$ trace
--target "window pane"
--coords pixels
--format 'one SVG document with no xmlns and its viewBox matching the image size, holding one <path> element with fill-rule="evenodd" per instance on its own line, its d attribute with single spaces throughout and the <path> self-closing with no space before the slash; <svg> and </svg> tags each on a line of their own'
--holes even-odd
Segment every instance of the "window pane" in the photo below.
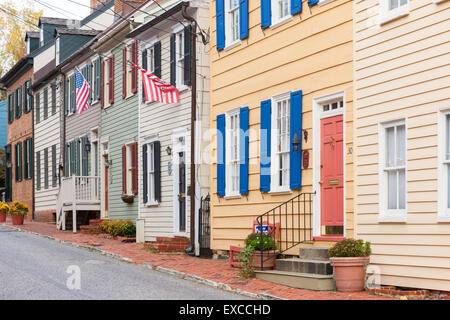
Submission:
<svg viewBox="0 0 450 320">
<path fill-rule="evenodd" d="M 386 129 L 386 166 L 389 167 L 393 167 L 395 164 L 395 127 L 391 127 Z"/>
<path fill-rule="evenodd" d="M 389 171 L 388 174 L 388 209 L 397 209 L 397 171 Z"/>
<path fill-rule="evenodd" d="M 396 155 L 396 164 L 397 166 L 401 166 L 405 165 L 406 144 L 405 131 L 405 127 L 406 126 L 402 125 L 397 127 L 397 131 L 396 148 L 397 146 Z"/>
<path fill-rule="evenodd" d="M 398 7 L 398 0 L 390 0 L 389 3 L 389 10 L 390 10 L 394 9 Z"/>
<path fill-rule="evenodd" d="M 408 0 L 400 0 L 400 5 L 404 5 L 407 4 Z"/>
<path fill-rule="evenodd" d="M 450 208 L 450 165 L 447 165 L 447 181 L 448 179 L 447 186 L 447 208 Z"/>
<path fill-rule="evenodd" d="M 450 160 L 450 115 L 447 115 L 446 118 L 446 153 L 446 160 Z"/>
<path fill-rule="evenodd" d="M 398 187 L 399 193 L 398 191 L 399 203 L 399 209 L 405 209 L 406 197 L 406 187 L 405 170 L 403 169 L 398 171 Z"/>
</svg>

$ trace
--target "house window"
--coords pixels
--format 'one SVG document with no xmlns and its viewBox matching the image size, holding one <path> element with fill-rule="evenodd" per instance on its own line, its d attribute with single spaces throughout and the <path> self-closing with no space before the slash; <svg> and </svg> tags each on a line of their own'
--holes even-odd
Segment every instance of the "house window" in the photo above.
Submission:
<svg viewBox="0 0 450 320">
<path fill-rule="evenodd" d="M 290 0 L 272 0 L 272 15 L 273 19 L 272 23 L 276 24 L 277 22 L 281 22 L 291 16 L 290 11 Z"/>
<path fill-rule="evenodd" d="M 56 59 L 55 64 L 58 65 L 59 65 L 60 61 L 60 38 L 58 37 L 55 42 L 55 61 Z"/>
<path fill-rule="evenodd" d="M 36 162 L 36 189 L 39 190 L 41 189 L 41 162 L 40 151 L 38 151 L 35 156 Z"/>
<path fill-rule="evenodd" d="M 94 65 L 93 72 L 94 73 L 93 77 L 94 81 L 94 85 L 91 89 L 92 91 L 93 103 L 94 103 L 100 100 L 101 80 L 101 58 L 99 57 L 94 61 Z"/>
<path fill-rule="evenodd" d="M 138 189 L 137 185 L 138 183 L 137 168 L 138 157 L 137 159 L 137 142 L 133 142 L 127 144 L 122 147 L 122 193 L 130 195 L 132 194 L 136 195 L 138 193 Z"/>
<path fill-rule="evenodd" d="M 383 125 L 380 143 L 381 152 L 380 153 L 381 180 L 380 187 L 380 194 L 382 209 L 381 214 L 388 217 L 399 218 L 406 214 L 406 127 L 403 121 Z"/>
<path fill-rule="evenodd" d="M 184 31 L 182 31 L 176 34 L 176 63 L 177 67 L 176 68 L 177 72 L 176 79 L 176 87 L 179 87 L 183 86 L 184 82 L 184 52 Z"/>
<path fill-rule="evenodd" d="M 271 179 L 272 183 L 271 187 L 271 191 L 284 191 L 289 190 L 290 176 L 290 96 L 289 93 L 280 96 L 273 99 L 273 106 L 272 120 L 273 126 L 271 142 L 273 152 L 271 156 L 273 165 L 271 168 Z"/>
<path fill-rule="evenodd" d="M 14 94 L 12 93 L 8 95 L 8 122 L 11 123 L 14 121 Z"/>
<path fill-rule="evenodd" d="M 147 143 L 147 147 L 143 149 L 146 150 L 146 155 L 144 155 L 144 161 L 146 161 L 146 166 L 144 166 L 144 173 L 146 177 L 147 181 L 144 181 L 144 193 L 146 189 L 146 195 L 144 195 L 144 200 L 147 205 L 153 205 L 158 204 L 159 200 L 160 200 L 157 194 L 161 193 L 160 192 L 157 180 L 157 174 L 159 174 L 160 166 L 159 151 L 160 145 L 160 141 L 154 141 Z"/>
<path fill-rule="evenodd" d="M 148 48 L 147 49 L 147 71 L 151 73 L 154 73 L 155 69 L 155 49 L 153 45 L 152 47 Z"/>
<path fill-rule="evenodd" d="M 24 82 L 23 87 L 23 112 L 25 113 L 29 113 L 31 109 L 32 99 L 30 95 L 28 93 L 28 89 L 30 88 L 31 84 L 31 80 L 28 80 Z"/>
<path fill-rule="evenodd" d="M 227 126 L 225 144 L 226 142 L 226 183 L 225 181 L 226 189 L 226 196 L 234 196 L 239 195 L 240 163 L 240 119 L 239 115 L 240 115 L 239 109 L 227 113 L 226 122 Z"/>
<path fill-rule="evenodd" d="M 225 38 L 228 46 L 229 45 L 240 39 L 239 22 L 240 17 L 239 16 L 239 0 L 226 0 L 225 4 L 226 8 L 227 15 L 226 27 L 227 25 Z"/>
<path fill-rule="evenodd" d="M 22 157 L 22 142 L 20 142 L 15 145 L 15 180 L 18 182 L 22 181 L 22 162 L 23 164 Z"/>
<path fill-rule="evenodd" d="M 438 144 L 438 158 L 439 164 L 438 179 L 439 183 L 438 188 L 439 199 L 438 216 L 438 222 L 450 222 L 450 111 L 447 110 L 439 113 L 438 132 L 439 143 Z"/>
<path fill-rule="evenodd" d="M 126 187 L 126 193 L 131 195 L 132 193 L 132 187 L 133 173 L 132 171 L 133 169 L 131 165 L 132 161 L 132 155 L 133 157 L 131 145 L 127 145 L 126 147 L 127 151 L 126 166 L 126 182 L 127 180 Z"/>
<path fill-rule="evenodd" d="M 22 88 L 21 86 L 15 89 L 15 115 L 16 119 L 19 119 L 21 117 L 22 111 Z"/>
<path fill-rule="evenodd" d="M 31 179 L 32 177 L 32 138 L 27 138 L 24 142 L 23 148 L 24 150 L 23 154 L 24 162 L 23 160 L 24 166 L 24 179 Z"/>
<path fill-rule="evenodd" d="M 36 93 L 35 102 L 35 111 L 36 123 L 37 125 L 40 121 L 40 92 Z"/>
<path fill-rule="evenodd" d="M 380 19 L 379 24 L 383 24 L 396 19 L 404 16 L 409 13 L 409 0 L 380 0 Z"/>
</svg>

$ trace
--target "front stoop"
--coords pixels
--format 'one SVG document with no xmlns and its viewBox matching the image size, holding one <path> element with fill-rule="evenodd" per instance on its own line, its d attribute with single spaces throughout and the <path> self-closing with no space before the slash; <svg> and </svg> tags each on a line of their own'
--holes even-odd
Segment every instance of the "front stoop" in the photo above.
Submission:
<svg viewBox="0 0 450 320">
<path fill-rule="evenodd" d="M 271 282 L 289 286 L 302 289 L 317 290 L 336 290 L 332 267 L 329 262 L 328 251 L 328 247 L 301 247 L 300 250 L 299 258 L 281 259 L 277 259 L 276 264 L 276 270 L 266 271 L 261 271 L 255 270 L 256 278 Z"/>
</svg>

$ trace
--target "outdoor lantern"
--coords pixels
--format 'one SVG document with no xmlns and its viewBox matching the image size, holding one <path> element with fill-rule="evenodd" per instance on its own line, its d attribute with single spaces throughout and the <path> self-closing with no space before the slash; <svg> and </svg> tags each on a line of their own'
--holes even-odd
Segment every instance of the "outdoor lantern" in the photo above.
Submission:
<svg viewBox="0 0 450 320">
<path fill-rule="evenodd" d="M 171 155 L 172 151 L 171 147 L 169 145 L 166 149 L 167 154 L 170 155 Z"/>
<path fill-rule="evenodd" d="M 301 129 L 297 129 L 294 134 L 294 136 L 292 140 L 293 150 L 293 152 L 301 152 L 301 141 L 299 136 L 297 133 L 297 131 L 299 131 L 303 132 L 303 136 L 306 143 L 308 139 L 308 132 L 305 130 Z"/>
<path fill-rule="evenodd" d="M 91 144 L 89 140 L 87 139 L 86 138 L 85 147 L 85 151 L 89 153 L 91 150 Z"/>
</svg>

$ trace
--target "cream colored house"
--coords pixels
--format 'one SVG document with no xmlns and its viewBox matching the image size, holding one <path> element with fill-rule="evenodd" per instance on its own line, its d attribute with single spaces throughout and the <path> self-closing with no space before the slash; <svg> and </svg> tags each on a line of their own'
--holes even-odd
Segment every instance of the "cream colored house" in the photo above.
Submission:
<svg viewBox="0 0 450 320">
<path fill-rule="evenodd" d="M 355 126 L 355 215 L 357 236 L 371 242 L 373 249 L 370 270 L 381 275 L 381 284 L 450 291 L 450 170 L 449 162 L 450 142 L 450 18 L 450 1 L 416 0 L 364 0 L 354 2 L 354 22 Z"/>
</svg>

